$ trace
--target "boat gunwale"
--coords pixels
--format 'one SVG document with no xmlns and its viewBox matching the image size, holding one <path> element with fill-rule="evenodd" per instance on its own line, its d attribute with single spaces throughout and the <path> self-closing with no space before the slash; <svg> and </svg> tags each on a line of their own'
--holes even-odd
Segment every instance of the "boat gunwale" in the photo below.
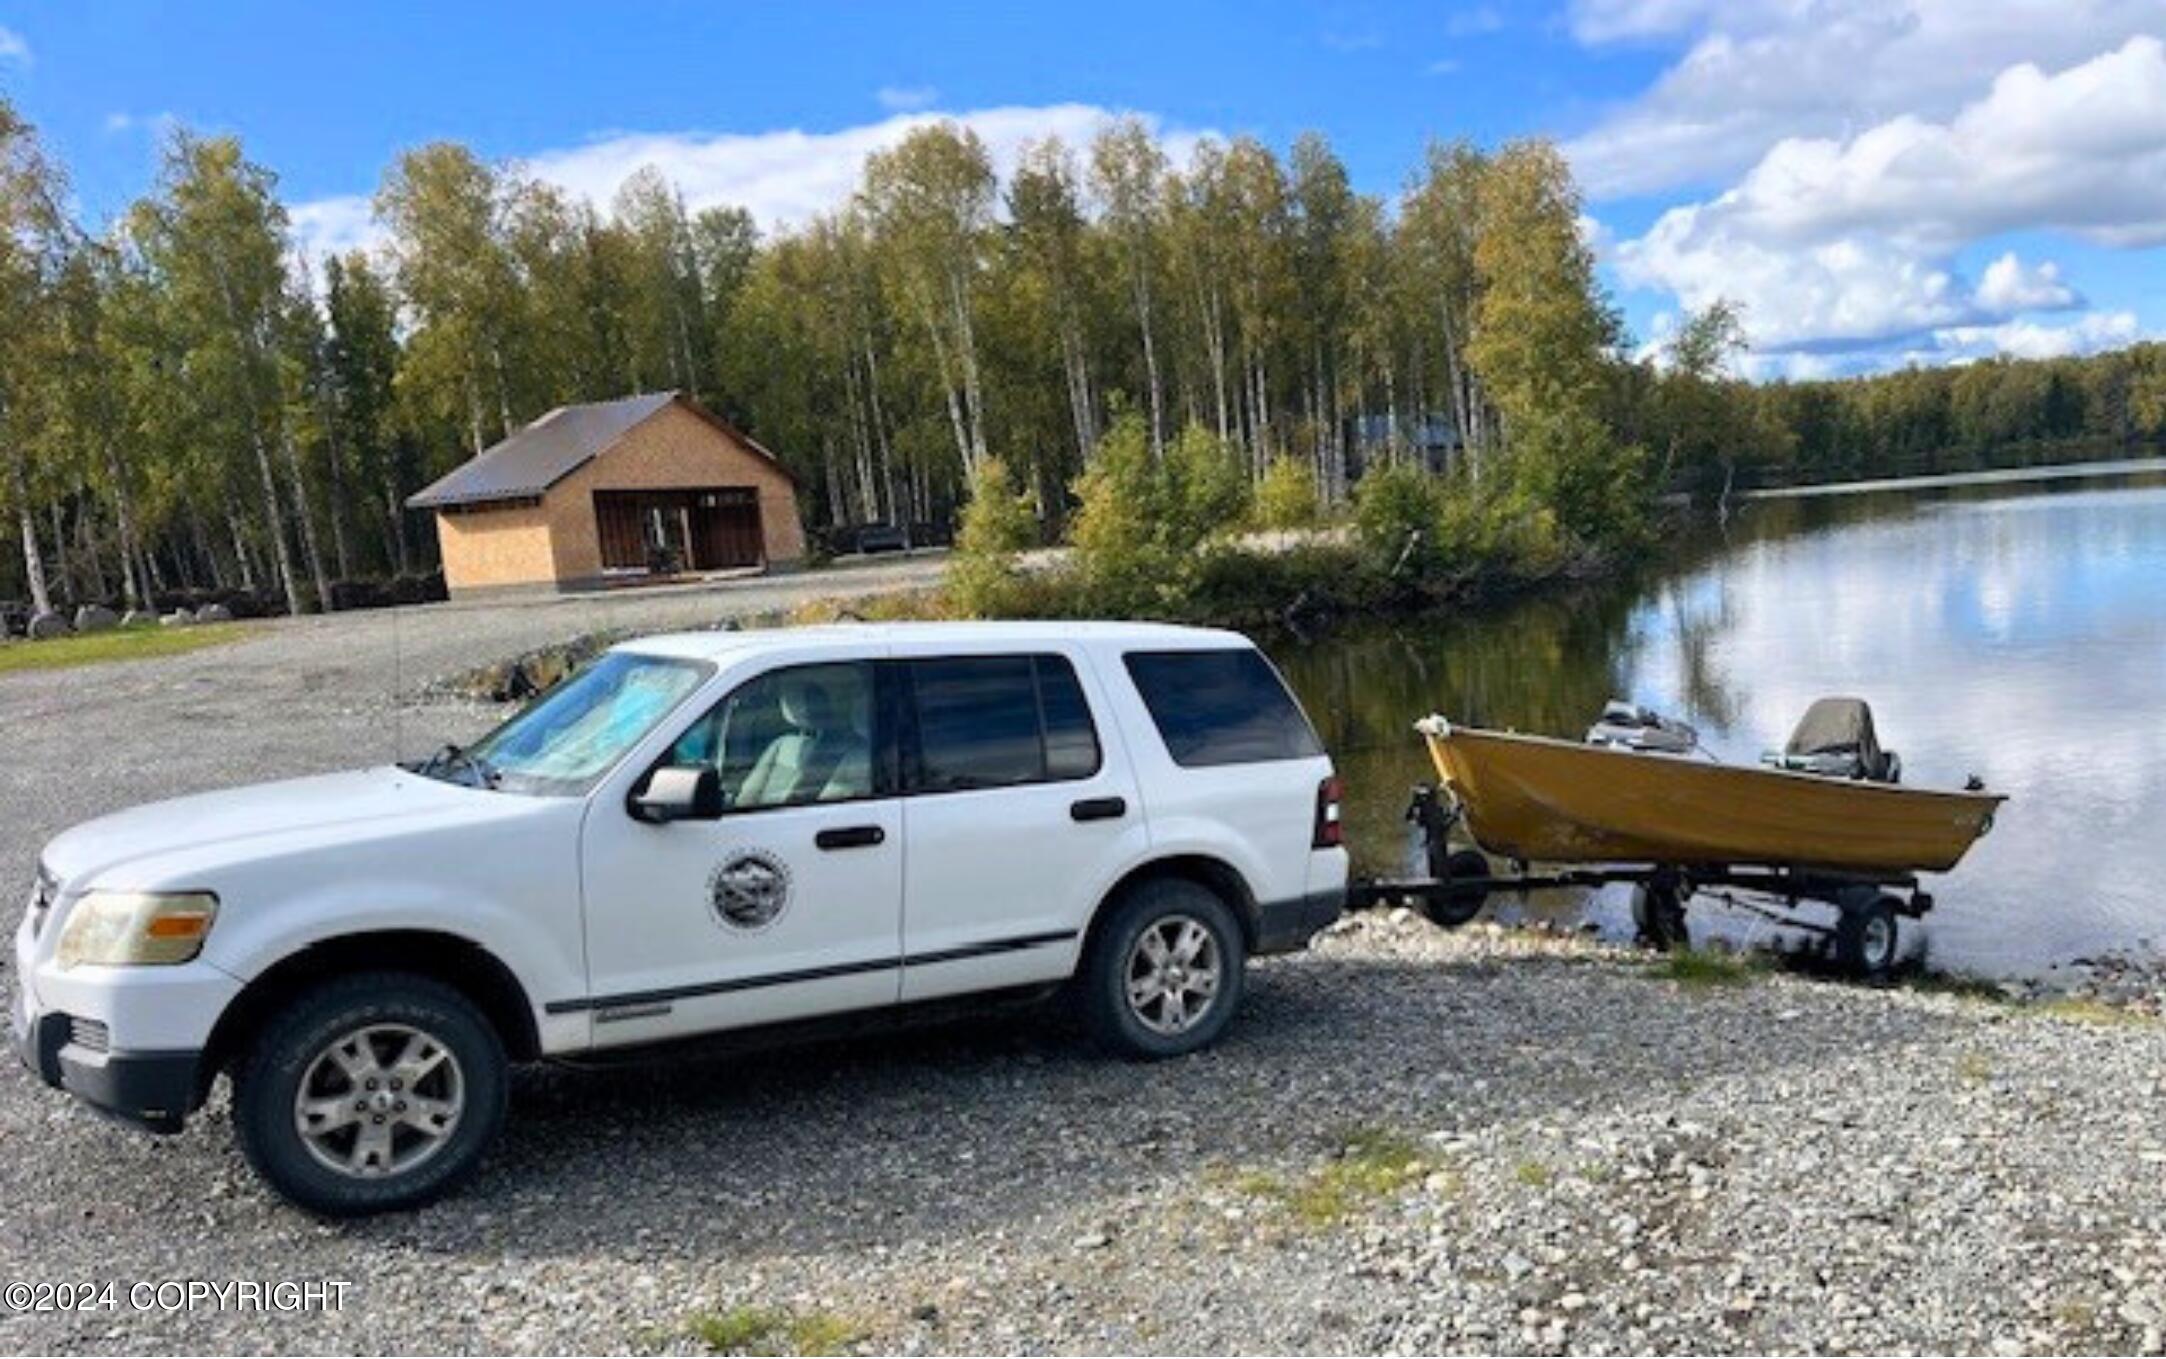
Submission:
<svg viewBox="0 0 2166 1359">
<path fill-rule="evenodd" d="M 1462 736 L 1549 746 L 1586 754 L 1627 759 L 1659 758 L 1687 768 L 1736 773 L 1760 774 L 1897 796 L 1923 795 L 1989 803 L 1996 807 L 2006 802 L 2010 795 L 1983 790 L 1944 789 L 1843 778 L 1762 764 L 1729 764 L 1717 760 L 1697 761 L 1686 755 L 1647 751 L 1632 751 L 1538 734 L 1506 731 L 1456 724 L 1437 715 L 1446 728 L 1442 733 L 1418 727 L 1426 741 L 1447 742 Z"/>
</svg>

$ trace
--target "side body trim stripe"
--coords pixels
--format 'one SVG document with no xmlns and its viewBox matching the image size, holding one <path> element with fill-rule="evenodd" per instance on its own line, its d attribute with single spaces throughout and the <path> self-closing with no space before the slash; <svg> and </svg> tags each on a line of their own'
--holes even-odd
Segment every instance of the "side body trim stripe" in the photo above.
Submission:
<svg viewBox="0 0 2166 1359">
<path fill-rule="evenodd" d="M 946 963 L 1052 945 L 1077 938 L 1078 931 L 1068 930 L 1005 938 L 921 954 L 851 962 L 630 993 L 546 1002 L 544 1012 L 551 1015 L 671 1003 L 678 1000 L 910 967 Z"/>
</svg>

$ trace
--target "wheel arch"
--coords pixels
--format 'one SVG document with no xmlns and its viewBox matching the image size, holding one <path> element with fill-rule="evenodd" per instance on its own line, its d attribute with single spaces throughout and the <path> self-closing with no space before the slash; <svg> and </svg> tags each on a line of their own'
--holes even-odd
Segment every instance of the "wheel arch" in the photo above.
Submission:
<svg viewBox="0 0 2166 1359">
<path fill-rule="evenodd" d="M 310 986 L 339 975 L 368 970 L 403 971 L 430 978 L 456 990 L 473 1002 L 496 1030 L 512 1061 L 532 1060 L 540 1054 L 540 1036 L 534 1008 L 522 984 L 507 965 L 482 945 L 460 935 L 425 929 L 390 929 L 331 936 L 292 952 L 253 978 L 220 1016 L 207 1043 L 202 1068 L 205 1082 L 232 1063 L 248 1039 L 278 1008 Z"/>
<path fill-rule="evenodd" d="M 1112 914 L 1109 908 L 1139 883 L 1159 879 L 1189 880 L 1213 892 L 1231 908 L 1240 926 L 1244 951 L 1254 953 L 1261 934 L 1261 912 L 1254 893 L 1243 874 L 1224 860 L 1211 855 L 1194 852 L 1174 854 L 1148 860 L 1129 869 L 1106 890 L 1095 907 L 1083 941 L 1082 956 L 1087 957 L 1105 920 Z"/>
</svg>

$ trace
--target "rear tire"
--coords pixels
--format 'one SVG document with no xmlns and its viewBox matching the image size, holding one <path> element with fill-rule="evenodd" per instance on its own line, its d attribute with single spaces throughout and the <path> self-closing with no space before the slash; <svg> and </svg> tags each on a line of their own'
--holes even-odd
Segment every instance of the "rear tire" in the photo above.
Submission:
<svg viewBox="0 0 2166 1359">
<path fill-rule="evenodd" d="M 1841 903 L 1841 914 L 1835 934 L 1835 957 L 1839 968 L 1858 980 L 1882 981 L 1892 974 L 1900 954 L 1900 938 L 1895 899 L 1887 894 L 1860 893 Z"/>
<path fill-rule="evenodd" d="M 279 1193 L 306 1210 L 329 1217 L 347 1217 L 417 1207 L 448 1191 L 471 1174 L 505 1120 L 509 1066 L 500 1038 L 482 1013 L 458 991 L 435 980 L 404 972 L 350 974 L 309 990 L 271 1018 L 234 1070 L 233 1116 L 237 1138 L 249 1162 Z"/>
<path fill-rule="evenodd" d="M 1231 1021 L 1242 999 L 1246 952 L 1239 923 L 1229 905 L 1209 888 L 1183 878 L 1152 878 L 1129 889 L 1110 906 L 1085 955 L 1079 974 L 1084 1019 L 1094 1040 L 1105 1049 L 1136 1059 L 1157 1060 L 1194 1052 L 1215 1040 Z"/>
</svg>

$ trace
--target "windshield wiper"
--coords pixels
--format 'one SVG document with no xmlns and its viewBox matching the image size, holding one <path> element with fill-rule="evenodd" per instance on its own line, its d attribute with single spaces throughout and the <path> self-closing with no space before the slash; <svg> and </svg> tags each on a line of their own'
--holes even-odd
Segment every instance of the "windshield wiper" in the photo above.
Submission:
<svg viewBox="0 0 2166 1359">
<path fill-rule="evenodd" d="M 472 786 L 490 788 L 497 787 L 503 775 L 486 758 L 475 754 L 455 744 L 447 743 L 426 760 L 409 767 L 415 772 L 428 777 L 451 779 L 457 770 L 463 768 L 470 773 Z"/>
</svg>

